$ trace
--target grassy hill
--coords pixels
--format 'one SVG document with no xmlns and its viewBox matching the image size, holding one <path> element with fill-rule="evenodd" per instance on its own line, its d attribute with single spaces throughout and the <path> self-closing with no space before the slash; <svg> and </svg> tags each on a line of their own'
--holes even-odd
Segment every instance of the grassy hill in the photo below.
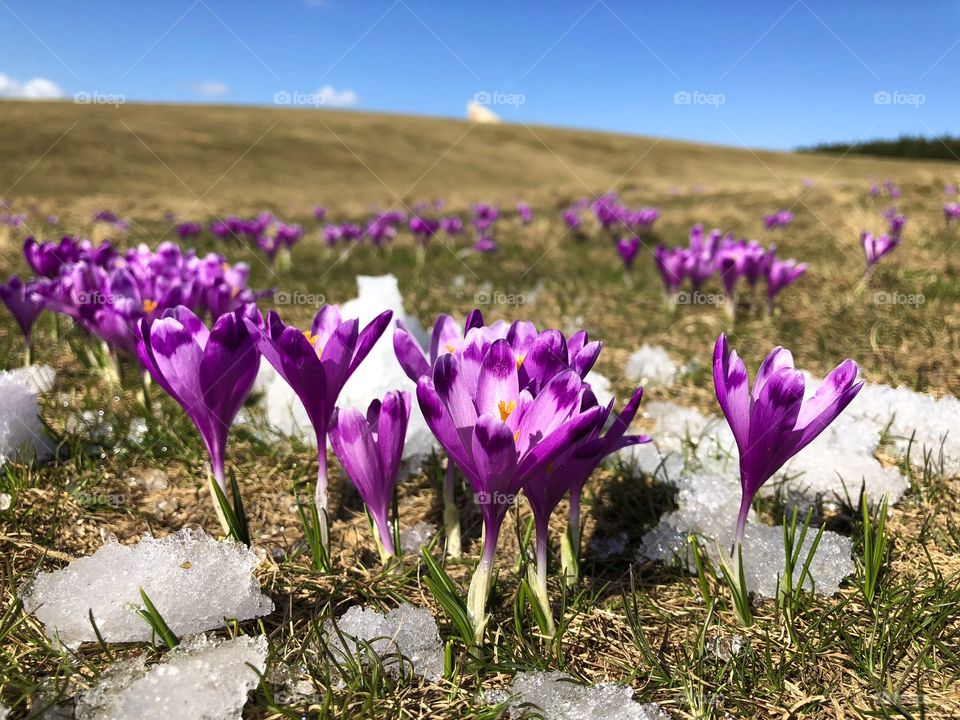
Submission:
<svg viewBox="0 0 960 720">
<path fill-rule="evenodd" d="M 950 164 L 764 152 L 643 137 L 522 125 L 476 125 L 457 120 L 324 110 L 255 107 L 127 104 L 119 106 L 3 101 L 0 105 L 0 187 L 7 195 L 41 202 L 56 200 L 58 210 L 88 210 L 104 203 L 129 213 L 207 208 L 206 214 L 267 206 L 286 212 L 320 202 L 359 207 L 442 195 L 455 203 L 546 194 L 575 194 L 633 187 L 648 193 L 665 194 L 671 187 L 701 185 L 709 191 L 797 187 L 802 177 L 821 178 L 833 185 L 861 183 L 869 176 L 926 184 L 955 174 Z"/>
</svg>

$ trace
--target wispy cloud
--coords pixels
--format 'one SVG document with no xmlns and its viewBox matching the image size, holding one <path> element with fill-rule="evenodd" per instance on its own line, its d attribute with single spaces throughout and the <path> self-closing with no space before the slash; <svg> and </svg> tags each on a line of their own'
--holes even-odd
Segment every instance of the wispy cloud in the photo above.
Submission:
<svg viewBox="0 0 960 720">
<path fill-rule="evenodd" d="M 62 98 L 64 94 L 63 90 L 55 83 L 47 78 L 37 77 L 22 82 L 0 72 L 0 97 L 24 99 L 51 99 Z"/>
<path fill-rule="evenodd" d="M 207 97 L 214 97 L 226 95 L 229 90 L 228 84 L 218 81 L 206 81 L 193 85 L 192 89 L 195 93 Z"/>
<path fill-rule="evenodd" d="M 359 101 L 359 96 L 353 89 L 342 89 L 338 90 L 331 85 L 323 85 L 316 93 L 322 105 L 329 107 L 349 107 L 357 105 Z"/>
</svg>

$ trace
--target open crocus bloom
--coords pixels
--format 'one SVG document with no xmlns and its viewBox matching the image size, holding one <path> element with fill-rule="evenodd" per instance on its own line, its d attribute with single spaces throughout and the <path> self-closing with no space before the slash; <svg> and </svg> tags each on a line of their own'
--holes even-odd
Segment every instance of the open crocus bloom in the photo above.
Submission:
<svg viewBox="0 0 960 720">
<path fill-rule="evenodd" d="M 138 355 L 143 365 L 161 387 L 178 402 L 196 426 L 209 454 L 213 477 L 225 493 L 225 454 L 229 428 L 253 386 L 259 366 L 259 354 L 252 336 L 245 321 L 260 320 L 256 307 L 251 304 L 220 317 L 209 330 L 199 318 L 186 307 L 180 306 L 166 310 L 157 320 L 141 319 L 136 329 Z"/>
<path fill-rule="evenodd" d="M 378 546 L 384 559 L 396 553 L 388 517 L 396 486 L 410 411 L 410 394 L 405 392 L 389 391 L 382 401 L 374 399 L 365 415 L 356 408 L 336 409 L 331 420 L 330 433 L 331 444 L 346 473 L 357 489 L 372 518 L 378 537 Z"/>
<path fill-rule="evenodd" d="M 760 487 L 790 459 L 820 434 L 843 410 L 861 389 L 863 383 L 857 381 L 858 367 L 853 360 L 848 359 L 830 372 L 812 397 L 804 398 L 805 383 L 803 374 L 795 369 L 791 352 L 781 347 L 775 348 L 762 363 L 751 390 L 745 365 L 735 351 L 729 351 L 726 335 L 720 334 L 715 346 L 713 372 L 717 399 L 734 435 L 739 451 L 742 498 L 735 536 L 738 542 L 742 539 L 748 513 L 753 499 Z"/>
<path fill-rule="evenodd" d="M 322 518 L 321 530 L 325 546 L 328 540 L 326 532 L 327 490 L 327 431 L 339 394 L 349 378 L 369 353 L 386 328 L 392 316 L 392 311 L 384 311 L 360 331 L 358 319 L 343 320 L 338 305 L 324 305 L 316 315 L 310 330 L 305 332 L 284 324 L 276 312 L 269 312 L 263 328 L 252 322 L 247 323 L 263 355 L 283 378 L 302 402 L 316 433 L 318 452 L 318 471 L 315 501 Z"/>
<path fill-rule="evenodd" d="M 482 634 L 486 616 L 484 611 L 499 531 L 507 509 L 526 481 L 542 471 L 564 453 L 584 442 L 605 418 L 604 408 L 597 406 L 583 408 L 583 396 L 588 387 L 574 369 L 566 369 L 553 376 L 536 395 L 521 387 L 518 368 L 524 361 L 517 357 L 507 339 L 497 339 L 478 357 L 481 346 L 468 343 L 463 352 L 442 355 L 434 365 L 432 377 L 424 376 L 418 382 L 418 400 L 428 425 L 450 456 L 464 472 L 476 495 L 484 522 L 484 546 L 480 562 L 470 588 L 468 607 L 478 640 Z"/>
<path fill-rule="evenodd" d="M 34 322 L 43 309 L 44 305 L 42 297 L 35 295 L 36 281 L 23 282 L 17 275 L 9 276 L 7 283 L 0 283 L 0 299 L 8 308 L 24 334 L 25 340 L 29 345 L 30 332 Z"/>
<path fill-rule="evenodd" d="M 861 241 L 866 257 L 868 270 L 874 266 L 882 257 L 891 252 L 900 244 L 900 238 L 897 236 L 890 236 L 886 235 L 874 236 L 872 233 L 866 232 L 861 233 Z"/>
</svg>

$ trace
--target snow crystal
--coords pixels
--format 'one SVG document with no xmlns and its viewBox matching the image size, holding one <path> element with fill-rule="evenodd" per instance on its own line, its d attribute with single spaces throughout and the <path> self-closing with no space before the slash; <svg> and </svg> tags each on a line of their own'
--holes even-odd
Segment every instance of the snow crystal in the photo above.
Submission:
<svg viewBox="0 0 960 720">
<path fill-rule="evenodd" d="M 661 345 L 652 346 L 646 344 L 629 356 L 625 368 L 625 375 L 628 380 L 646 385 L 658 385 L 664 387 L 670 387 L 675 381 L 678 371 L 666 350 Z"/>
<path fill-rule="evenodd" d="M 43 458 L 49 456 L 52 448 L 50 443 L 44 435 L 39 416 L 39 406 L 37 396 L 40 388 L 49 387 L 46 378 L 52 383 L 52 370 L 42 368 L 36 369 L 31 367 L 10 371 L 0 371 L 0 397 L 4 398 L 0 411 L 0 468 L 9 460 L 28 460 L 34 458 Z"/>
<path fill-rule="evenodd" d="M 614 397 L 611 387 L 611 381 L 607 378 L 594 370 L 590 370 L 584 378 L 584 379 L 590 386 L 596 397 L 599 405 L 606 406 Z"/>
<path fill-rule="evenodd" d="M 249 692 L 258 685 L 266 666 L 267 644 L 265 637 L 241 636 L 224 642 L 198 635 L 185 641 L 167 655 L 164 661 L 147 669 L 144 656 L 122 663 L 107 673 L 96 687 L 81 696 L 77 709 L 78 720 L 169 720 L 173 718 L 193 718 L 205 720 L 239 720 Z"/>
<path fill-rule="evenodd" d="M 261 592 L 253 573 L 258 561 L 252 550 L 232 541 L 217 541 L 199 530 L 186 529 L 162 539 L 145 536 L 136 545 L 122 545 L 113 536 L 92 555 L 77 559 L 61 570 L 41 574 L 21 588 L 20 597 L 27 612 L 34 612 L 46 628 L 47 635 L 71 647 L 97 639 L 88 614 L 91 609 L 97 626 L 107 642 L 127 642 L 148 641 L 151 636 L 151 628 L 136 611 L 142 603 L 138 588 L 142 587 L 175 634 L 179 636 L 224 627 L 226 618 L 245 620 L 268 614 L 274 610 L 273 602 Z"/>
<path fill-rule="evenodd" d="M 363 657 L 364 649 L 360 642 L 368 642 L 374 651 L 384 662 L 384 666 L 395 673 L 409 672 L 411 662 L 413 673 L 429 680 L 437 680 L 442 676 L 444 669 L 444 652 L 436 621 L 428 610 L 405 603 L 385 614 L 358 605 L 350 608 L 336 621 L 336 626 L 345 639 L 342 643 L 331 621 L 325 622 L 325 631 L 332 651 L 339 661 L 345 660 L 348 656 Z M 398 657 L 398 653 L 404 657 L 403 661 Z"/>
<path fill-rule="evenodd" d="M 428 545 L 435 535 L 437 529 L 435 525 L 425 521 L 420 521 L 414 525 L 401 531 L 400 536 L 400 543 L 402 552 L 406 554 L 413 554 L 418 555 L 422 546 Z"/>
<path fill-rule="evenodd" d="M 407 390 L 413 397 L 403 457 L 409 468 L 413 468 L 429 455 L 436 445 L 433 435 L 430 431 L 415 399 L 416 384 L 406 376 L 396 358 L 393 346 L 393 335 L 397 319 L 403 320 L 409 331 L 425 348 L 428 344 L 427 335 L 416 318 L 405 313 L 397 281 L 393 274 L 379 277 L 357 276 L 358 297 L 343 304 L 340 311 L 343 318 L 359 318 L 361 328 L 385 310 L 394 310 L 393 319 L 387 329 L 345 385 L 339 396 L 338 407 L 359 407 L 365 412 L 372 399 L 381 399 L 389 390 Z M 301 402 L 279 375 L 264 367 L 262 362 L 257 386 L 264 388 L 268 421 L 284 434 L 299 436 L 311 443 L 315 443 L 315 434 Z"/>
<path fill-rule="evenodd" d="M 8 372 L 11 376 L 23 382 L 34 392 L 39 394 L 49 392 L 53 387 L 56 373 L 51 367 L 43 365 L 31 365 L 26 367 L 14 369 Z"/>
<path fill-rule="evenodd" d="M 509 699 L 511 716 L 518 717 L 532 709 L 529 705 L 536 705 L 547 720 L 582 720 L 586 718 L 602 718 L 606 720 L 669 720 L 669 716 L 655 704 L 640 704 L 634 700 L 634 692 L 631 687 L 610 683 L 601 683 L 594 686 L 579 685 L 568 675 L 558 672 L 521 672 L 515 676 L 511 685 L 506 691 L 504 700 Z"/>
</svg>

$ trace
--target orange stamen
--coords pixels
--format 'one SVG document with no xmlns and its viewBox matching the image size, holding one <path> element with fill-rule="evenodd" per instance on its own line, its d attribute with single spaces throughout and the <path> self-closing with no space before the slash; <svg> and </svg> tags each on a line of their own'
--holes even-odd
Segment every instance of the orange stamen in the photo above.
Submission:
<svg viewBox="0 0 960 720">
<path fill-rule="evenodd" d="M 501 421 L 506 422 L 516 407 L 516 401 L 510 401 L 508 402 L 500 400 L 498 406 L 501 418 Z"/>
<path fill-rule="evenodd" d="M 144 311 L 148 314 L 152 313 L 158 306 L 158 302 L 151 299 L 144 299 L 142 305 Z"/>
</svg>

